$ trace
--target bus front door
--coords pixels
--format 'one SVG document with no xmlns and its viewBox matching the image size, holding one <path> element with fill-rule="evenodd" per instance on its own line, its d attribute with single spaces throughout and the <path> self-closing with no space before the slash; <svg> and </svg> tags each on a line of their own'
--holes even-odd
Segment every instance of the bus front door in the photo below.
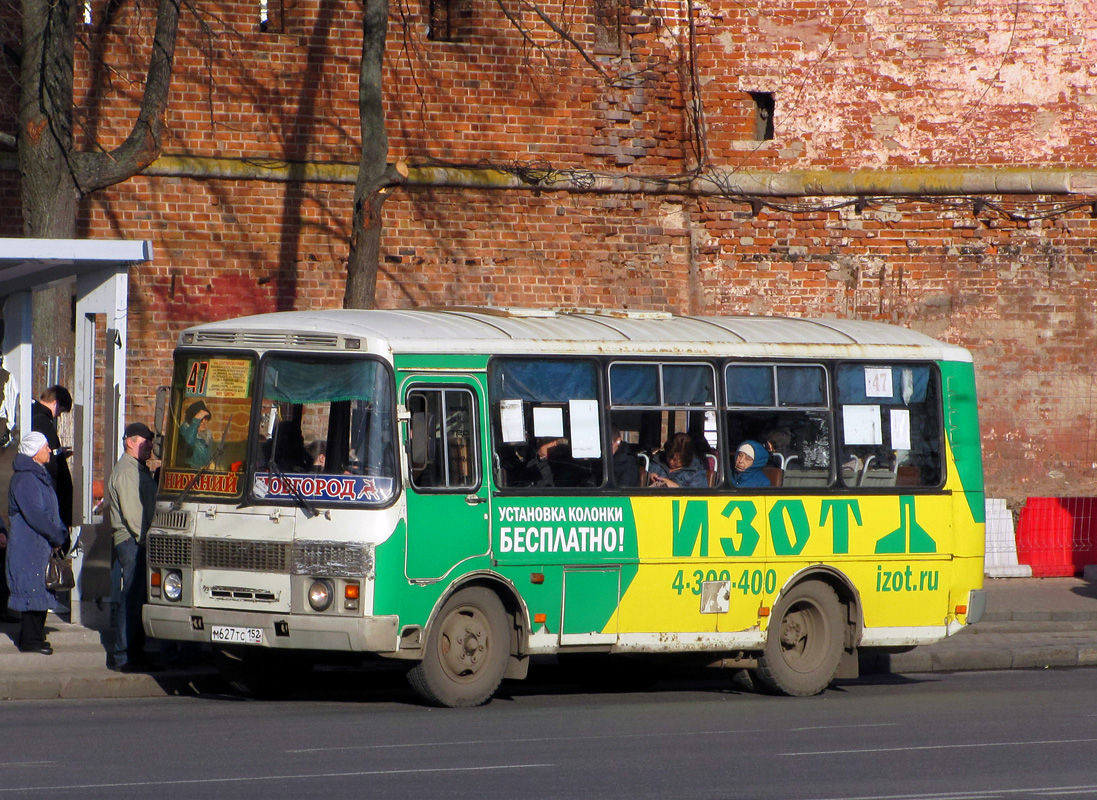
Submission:
<svg viewBox="0 0 1097 800">
<path fill-rule="evenodd" d="M 404 444 L 407 463 L 407 530 L 406 575 L 409 580 L 434 580 L 442 578 L 462 562 L 488 553 L 490 548 L 489 525 L 489 493 L 484 477 L 481 455 L 484 446 L 480 412 L 484 402 L 484 386 L 477 376 L 413 376 L 403 381 L 402 396 L 409 417 L 404 426 Z"/>
</svg>

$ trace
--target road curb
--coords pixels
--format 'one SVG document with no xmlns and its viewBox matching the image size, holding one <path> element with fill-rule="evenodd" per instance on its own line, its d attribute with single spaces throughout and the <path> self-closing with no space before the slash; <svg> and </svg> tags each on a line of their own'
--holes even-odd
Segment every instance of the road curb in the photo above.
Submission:
<svg viewBox="0 0 1097 800">
<path fill-rule="evenodd" d="M 201 694 L 219 694 L 227 690 L 214 670 L 203 669 L 196 671 L 176 671 L 169 673 L 106 673 L 35 676 L 22 676 L 15 678 L 0 678 L 0 700 L 92 699 L 130 698 L 176 696 L 197 696 Z"/>
</svg>

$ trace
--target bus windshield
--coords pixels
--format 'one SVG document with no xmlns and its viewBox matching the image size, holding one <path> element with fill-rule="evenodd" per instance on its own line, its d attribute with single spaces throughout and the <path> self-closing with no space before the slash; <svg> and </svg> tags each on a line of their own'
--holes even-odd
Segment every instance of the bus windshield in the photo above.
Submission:
<svg viewBox="0 0 1097 800">
<path fill-rule="evenodd" d="M 229 500 L 243 498 L 246 488 L 256 502 L 295 503 L 386 503 L 395 494 L 396 478 L 392 386 L 389 374 L 379 362 L 358 358 L 321 359 L 314 356 L 268 355 L 259 366 L 248 356 L 208 356 L 185 353 L 177 359 L 172 391 L 172 411 L 165 437 L 164 467 L 161 488 L 164 493 Z"/>
<path fill-rule="evenodd" d="M 206 497 L 237 498 L 242 490 L 241 476 L 246 454 L 256 359 L 246 355 L 204 355 L 187 353 L 177 356 L 171 390 L 171 408 L 165 433 L 161 485 L 161 492 L 173 494 L 185 492 Z"/>
</svg>

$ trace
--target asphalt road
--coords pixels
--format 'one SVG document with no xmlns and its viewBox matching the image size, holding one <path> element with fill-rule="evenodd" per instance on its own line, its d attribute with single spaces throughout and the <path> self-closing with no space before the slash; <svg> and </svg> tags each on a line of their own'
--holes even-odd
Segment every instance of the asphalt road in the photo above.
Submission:
<svg viewBox="0 0 1097 800">
<path fill-rule="evenodd" d="M 901 798 L 944 800 L 1042 797 L 1097 798 L 1097 669 L 942 674 L 909 679 L 889 675 L 843 683 L 816 698 L 790 699 L 751 694 L 725 682 L 689 680 L 651 692 L 592 692 L 532 683 L 477 710 L 440 710 L 416 705 L 410 693 L 364 691 L 340 700 L 347 687 L 319 687 L 290 701 L 259 702 L 229 696 L 135 700 L 14 701 L 0 704 L 0 800 L 4 798 L 299 798 L 303 797 L 436 798 L 742 798 L 746 800 L 818 800 L 824 798 Z"/>
</svg>

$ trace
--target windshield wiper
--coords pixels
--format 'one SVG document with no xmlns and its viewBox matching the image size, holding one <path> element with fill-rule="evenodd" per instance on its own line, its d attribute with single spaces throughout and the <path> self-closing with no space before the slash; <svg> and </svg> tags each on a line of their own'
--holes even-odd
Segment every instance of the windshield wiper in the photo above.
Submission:
<svg viewBox="0 0 1097 800">
<path fill-rule="evenodd" d="M 268 471 L 273 474 L 280 480 L 283 485 L 289 487 L 297 504 L 302 510 L 306 517 L 310 519 L 318 515 L 319 513 L 303 494 L 300 490 L 298 483 L 289 479 L 282 471 L 272 456 L 268 464 Z"/>
<path fill-rule="evenodd" d="M 215 450 L 208 461 L 194 474 L 177 498 L 172 502 L 171 511 L 177 511 L 186 500 L 189 494 L 200 478 L 209 470 L 211 466 L 223 452 L 225 441 L 235 415 L 233 414 L 229 418 L 224 429 L 222 436 Z"/>
</svg>

